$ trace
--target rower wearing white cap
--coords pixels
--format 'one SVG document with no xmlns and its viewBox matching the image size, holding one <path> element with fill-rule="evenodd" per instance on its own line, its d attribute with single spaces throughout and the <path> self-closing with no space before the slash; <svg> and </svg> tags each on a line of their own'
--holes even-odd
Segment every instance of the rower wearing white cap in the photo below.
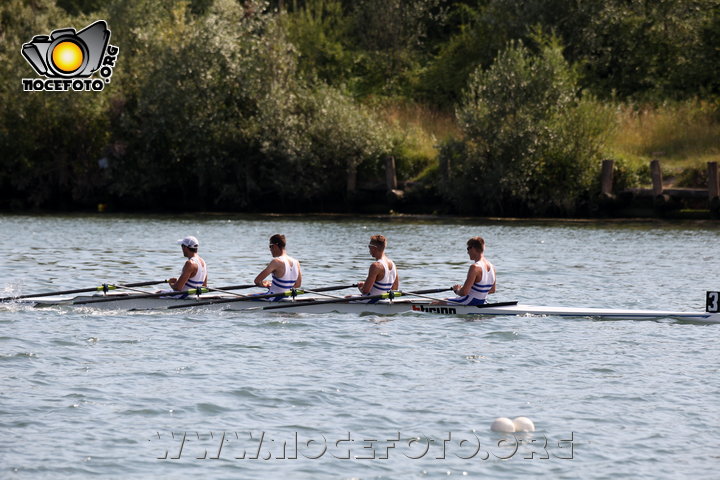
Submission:
<svg viewBox="0 0 720 480">
<path fill-rule="evenodd" d="M 192 236 L 188 236 L 176 242 L 181 245 L 181 248 L 184 256 L 188 259 L 185 263 L 179 278 L 171 278 L 167 281 L 174 291 L 178 291 L 207 286 L 207 267 L 205 262 L 198 254 L 199 243 L 196 237 Z"/>
<path fill-rule="evenodd" d="M 269 246 L 273 259 L 260 274 L 259 273 L 253 282 L 258 286 L 268 288 L 268 293 L 281 293 L 289 290 L 293 288 L 299 288 L 302 283 L 302 274 L 299 261 L 287 255 L 285 248 L 286 246 L 286 239 L 284 235 L 280 234 L 275 234 L 270 237 Z M 265 280 L 269 275 L 272 275 L 272 281 Z M 279 300 L 279 297 L 269 300 Z"/>
</svg>

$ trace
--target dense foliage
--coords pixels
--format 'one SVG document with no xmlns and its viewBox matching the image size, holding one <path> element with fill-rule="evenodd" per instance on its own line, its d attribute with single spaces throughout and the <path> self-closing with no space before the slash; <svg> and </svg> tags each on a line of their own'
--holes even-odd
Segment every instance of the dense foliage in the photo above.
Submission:
<svg viewBox="0 0 720 480">
<path fill-rule="evenodd" d="M 588 191 L 596 175 L 604 138 L 611 126 L 611 116 L 591 100 L 578 100 L 576 75 L 564 59 L 558 44 L 546 44 L 537 56 L 521 44 L 510 44 L 498 57 L 495 63 L 487 70 L 477 69 L 472 75 L 458 113 L 466 142 L 449 141 L 441 153 L 441 162 L 449 167 L 443 185 L 447 195 L 461 211 L 486 214 L 529 213 L 545 214 L 573 212 L 578 200 Z"/>
<path fill-rule="evenodd" d="M 600 3 L 569 0 L 419 0 L 407 3 L 401 0 L 106 0 L 5 0 L 0 5 L 0 199 L 7 208 L 78 208 L 108 201 L 119 208 L 270 210 L 334 210 L 353 207 L 352 177 L 361 185 L 383 184 L 385 160 L 394 156 L 401 182 L 409 179 L 441 209 L 477 213 L 522 214 L 568 214 L 592 197 L 599 159 L 608 153 L 605 140 L 612 127 L 610 106 L 614 102 L 661 102 L 672 99 L 716 98 L 720 91 L 720 0 L 608 0 Z M 35 74 L 18 51 L 31 37 L 69 26 L 81 28 L 99 18 L 107 19 L 120 55 L 111 83 L 102 93 L 22 92 L 21 79 Z M 394 101 L 427 104 L 440 111 L 456 111 L 461 136 L 438 143 L 441 168 L 434 168 L 435 156 L 418 155 L 411 135 L 379 115 L 377 107 Z"/>
</svg>

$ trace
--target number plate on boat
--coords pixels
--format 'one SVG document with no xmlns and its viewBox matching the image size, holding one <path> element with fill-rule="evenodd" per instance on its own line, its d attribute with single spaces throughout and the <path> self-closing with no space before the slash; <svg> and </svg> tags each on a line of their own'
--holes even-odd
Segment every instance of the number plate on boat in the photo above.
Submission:
<svg viewBox="0 0 720 480">
<path fill-rule="evenodd" d="M 708 291 L 706 298 L 706 312 L 712 313 L 716 313 L 720 312 L 720 292 L 712 291 Z"/>
</svg>

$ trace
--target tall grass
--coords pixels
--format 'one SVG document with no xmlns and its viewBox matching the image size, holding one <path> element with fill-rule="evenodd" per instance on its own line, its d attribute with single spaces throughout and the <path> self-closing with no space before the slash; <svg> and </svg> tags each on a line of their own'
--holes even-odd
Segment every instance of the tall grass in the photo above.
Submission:
<svg viewBox="0 0 720 480">
<path fill-rule="evenodd" d="M 668 182 L 674 182 L 673 177 L 677 177 L 677 183 L 689 186 L 703 186 L 706 161 L 720 161 L 720 118 L 718 105 L 707 101 L 696 100 L 655 106 L 619 105 L 615 107 L 617 127 L 606 145 L 609 155 L 622 158 L 627 167 L 639 174 L 640 183 L 650 182 L 648 165 L 651 159 L 660 159 Z M 437 164 L 438 146 L 445 139 L 462 137 L 455 114 L 425 105 L 401 100 L 385 101 L 372 105 L 375 111 L 402 136 L 401 156 L 412 162 L 425 165 L 419 176 Z"/>
<path fill-rule="evenodd" d="M 655 107 L 619 106 L 617 110 L 618 128 L 610 145 L 613 150 L 624 157 L 633 159 L 637 162 L 645 163 L 652 158 L 660 159 L 668 168 L 699 167 L 708 161 L 720 161 L 720 120 L 717 115 L 717 106 L 703 101 L 691 101 L 680 103 L 663 105 Z"/>
<path fill-rule="evenodd" d="M 397 139 L 399 157 L 405 160 L 405 163 L 413 164 L 413 168 L 407 168 L 414 178 L 422 177 L 430 169 L 437 165 L 438 148 L 441 142 L 451 137 L 458 138 L 461 134 L 454 113 L 442 111 L 426 105 L 404 101 L 386 101 L 381 104 L 375 105 L 375 109 L 381 118 L 393 126 L 400 138 Z"/>
</svg>

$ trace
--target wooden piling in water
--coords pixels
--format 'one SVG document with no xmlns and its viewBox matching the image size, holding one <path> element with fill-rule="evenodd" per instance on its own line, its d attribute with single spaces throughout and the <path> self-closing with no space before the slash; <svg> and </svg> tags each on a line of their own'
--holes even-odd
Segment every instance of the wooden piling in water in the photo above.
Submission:
<svg viewBox="0 0 720 480">
<path fill-rule="evenodd" d="M 662 174 L 660 160 L 654 159 L 650 164 L 652 183 L 652 188 L 632 188 L 619 192 L 615 195 L 613 191 L 613 164 L 611 160 L 603 160 L 601 174 L 601 191 L 599 197 L 601 205 L 605 208 L 640 208 L 650 200 L 655 208 L 655 213 L 665 215 L 671 211 L 684 208 L 696 211 L 703 210 L 706 200 L 711 216 L 720 217 L 720 172 L 718 168 L 718 162 L 708 162 L 708 188 L 689 188 L 681 187 L 665 188 Z"/>
<path fill-rule="evenodd" d="M 601 188 L 600 199 L 606 201 L 615 199 L 613 192 L 613 175 L 614 161 L 610 159 L 602 160 L 601 177 Z"/>
<path fill-rule="evenodd" d="M 653 187 L 654 203 L 656 207 L 665 207 L 670 201 L 670 195 L 664 194 L 663 179 L 662 172 L 659 159 L 652 160 L 650 165 Z"/>
<path fill-rule="evenodd" d="M 708 162 L 708 196 L 709 208 L 713 214 L 720 215 L 720 180 L 718 174 L 718 162 Z"/>
<path fill-rule="evenodd" d="M 388 156 L 385 160 L 386 182 L 387 191 L 390 192 L 397 189 L 397 182 L 396 167 L 395 160 L 393 156 Z"/>
</svg>

